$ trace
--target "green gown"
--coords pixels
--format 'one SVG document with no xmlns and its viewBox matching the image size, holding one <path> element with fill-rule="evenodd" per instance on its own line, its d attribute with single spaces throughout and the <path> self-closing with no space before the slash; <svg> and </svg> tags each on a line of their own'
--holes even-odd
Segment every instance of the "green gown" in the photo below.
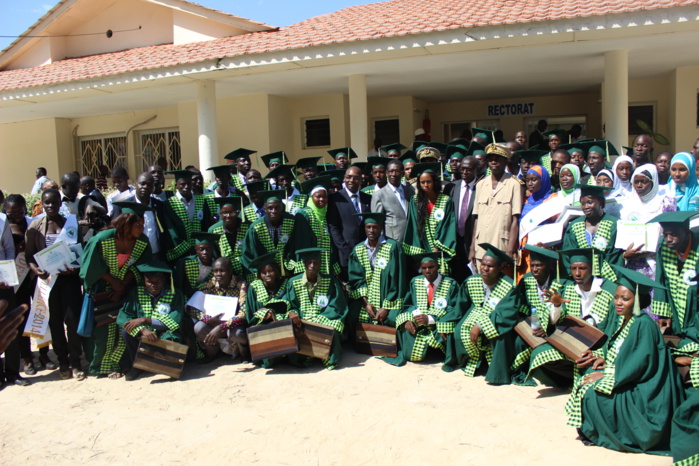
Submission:
<svg viewBox="0 0 699 466">
<path fill-rule="evenodd" d="M 443 275 L 449 275 L 448 263 L 456 255 L 457 239 L 456 221 L 453 209 L 453 202 L 449 196 L 442 194 L 438 196 L 431 214 L 427 216 L 424 234 L 420 236 L 418 225 L 417 194 L 412 197 L 409 203 L 404 240 L 405 249 L 408 254 L 419 254 L 426 251 L 430 252 L 437 248 L 442 254 L 439 261 L 440 271 Z"/>
<path fill-rule="evenodd" d="M 165 325 L 168 330 L 163 332 L 157 331 L 151 327 L 143 325 L 135 328 L 129 333 L 134 337 L 138 337 L 140 331 L 145 328 L 154 332 L 162 339 L 179 342 L 184 341 L 180 330 L 184 314 L 185 298 L 179 290 L 168 290 L 163 293 L 154 304 L 144 286 L 140 285 L 130 291 L 129 295 L 117 318 L 117 325 L 122 327 L 129 321 L 138 318 L 150 318 L 157 319 Z"/>
<path fill-rule="evenodd" d="M 243 267 L 241 261 L 243 240 L 250 226 L 250 222 L 240 222 L 238 229 L 235 235 L 226 233 L 223 221 L 220 221 L 210 227 L 208 232 L 221 235 L 218 242 L 219 252 L 221 257 L 228 257 L 231 261 L 233 269 L 233 273 L 238 276 L 244 276 L 249 283 L 256 278 L 254 274 L 247 272 Z"/>
<path fill-rule="evenodd" d="M 454 364 L 454 329 L 456 324 L 462 316 L 458 300 L 459 296 L 458 284 L 454 279 L 443 276 L 435 291 L 432 303 L 428 306 L 428 299 L 424 276 L 420 275 L 411 280 L 408 292 L 404 300 L 402 312 L 396 315 L 396 311 L 389 313 L 389 318 L 395 321 L 397 332 L 398 354 L 396 358 L 384 358 L 387 362 L 399 366 L 403 365 L 408 361 L 418 362 L 424 360 L 428 347 L 440 350 L 445 356 L 442 370 L 451 371 Z M 416 335 L 412 335 L 405 327 L 406 322 L 415 322 L 413 312 L 419 309 L 422 314 L 430 315 L 434 318 L 435 324 L 417 327 Z"/>
<path fill-rule="evenodd" d="M 292 215 L 296 215 L 301 209 L 306 208 L 309 197 L 309 194 L 299 194 L 295 196 L 290 205 L 288 203 L 285 210 Z"/>
<path fill-rule="evenodd" d="M 180 199 L 176 196 L 172 196 L 165 202 L 164 209 L 164 227 L 166 231 L 165 235 L 166 257 L 169 262 L 174 261 L 188 254 L 194 245 L 194 241 L 192 237 L 192 232 L 201 231 L 205 231 L 208 229 L 211 215 L 205 196 L 201 195 L 192 194 L 195 198 L 195 213 L 192 221 L 189 220 L 185 208 Z"/>
<path fill-rule="evenodd" d="M 97 292 L 110 290 L 109 285 L 100 279 L 106 272 L 115 278 L 123 279 L 129 271 L 134 274 L 136 283 L 140 283 L 142 278 L 135 266 L 150 262 L 152 255 L 149 239 L 144 235 L 137 239 L 128 262 L 123 267 L 119 268 L 115 240 L 116 229 L 108 229 L 100 232 L 90 239 L 85 246 L 80 271 L 80 276 L 84 282 L 84 289 L 90 293 L 94 292 L 95 285 L 99 285 Z M 119 372 L 127 369 L 126 363 L 123 359 L 126 347 L 117 324 L 112 323 L 95 328 L 93 333 L 94 345 L 94 354 L 90 363 L 89 372 L 96 374 L 109 374 L 115 371 Z"/>
<path fill-rule="evenodd" d="M 567 356 L 547 342 L 533 349 L 530 358 L 530 365 L 527 379 L 536 379 L 545 385 L 558 388 L 568 388 L 573 377 L 573 361 Z M 589 314 L 598 322 L 597 327 L 604 331 L 608 321 L 607 316 L 613 316 L 615 311 L 614 296 L 617 287 L 615 283 L 603 279 L 601 290 L 596 296 Z M 551 284 L 551 289 L 558 291 L 564 299 L 571 302 L 563 303 L 559 321 L 569 314 L 580 318 L 582 313 L 581 297 L 575 290 L 575 282 L 567 280 L 555 281 Z M 546 325 L 545 329 L 549 335 L 555 331 L 555 327 Z M 540 315 L 539 321 L 544 325 L 544 316 Z M 547 307 L 550 313 L 553 307 Z M 548 322 L 548 311 L 546 317 Z"/>
<path fill-rule="evenodd" d="M 691 388 L 686 393 L 686 400 L 677 408 L 673 417 L 672 423 L 670 445 L 671 452 L 675 466 L 695 466 L 699 465 L 699 389 L 695 388 Z M 699 359 L 695 358 L 696 363 L 691 364 L 697 367 L 696 374 L 699 378 Z"/>
<path fill-rule="evenodd" d="M 311 207 L 305 207 L 296 210 L 295 219 L 295 227 L 298 240 L 298 248 L 302 249 L 316 247 L 325 249 L 321 254 L 321 273 L 328 275 L 335 276 L 339 275 L 341 271 L 336 249 L 329 234 L 326 220 L 321 220 L 313 211 Z M 304 272 L 303 262 L 299 261 L 296 265 L 296 274 Z"/>
<path fill-rule="evenodd" d="M 365 297 L 378 310 L 383 308 L 389 310 L 388 318 L 384 323 L 391 326 L 395 326 L 395 318 L 403 307 L 404 299 L 408 290 L 408 278 L 406 274 L 406 259 L 400 243 L 387 237 L 385 242 L 378 244 L 374 269 L 371 265 L 365 242 L 357 244 L 350 254 L 348 261 L 348 289 L 350 301 L 347 327 L 349 335 L 353 337 L 357 323 L 380 324 L 377 320 L 371 318 L 363 307 L 361 298 Z"/>
<path fill-rule="evenodd" d="M 268 311 L 260 309 L 271 302 L 285 301 L 287 289 L 287 279 L 284 279 L 276 293 L 270 295 L 261 279 L 256 279 L 250 283 L 247 291 L 246 302 L 246 320 L 250 326 L 256 326 L 261 324 Z M 279 360 L 285 358 L 284 356 L 279 358 L 265 359 L 256 363 L 264 368 L 270 368 Z M 283 312 L 275 314 L 275 320 L 282 320 L 288 318 L 289 306 L 288 301 L 286 308 Z M 299 355 L 289 355 L 290 362 L 301 365 L 298 361 Z"/>
<path fill-rule="evenodd" d="M 206 284 L 209 279 L 213 276 L 213 258 L 212 261 L 212 268 L 204 280 L 197 284 L 200 272 L 199 261 L 196 255 L 192 256 L 184 257 L 179 260 L 175 267 L 173 277 L 175 288 L 182 291 L 186 299 L 191 298 L 193 294 Z"/>
<path fill-rule="evenodd" d="M 593 247 L 602 253 L 600 258 L 594 255 L 593 275 L 603 277 L 613 282 L 616 282 L 617 277 L 610 265 L 625 266 L 623 255 L 623 250 L 615 248 L 615 244 L 617 231 L 617 218 L 608 214 L 604 214 L 599 224 L 591 245 L 587 243 L 585 225 L 585 217 L 582 216 L 570 222 L 566 229 L 563 238 L 562 250 Z M 562 266 L 564 270 L 570 270 L 570 261 L 568 257 L 562 257 Z M 601 267 L 598 262 L 601 257 Z"/>
<path fill-rule="evenodd" d="M 342 353 L 341 338 L 344 328 L 344 322 L 348 309 L 344 292 L 340 283 L 336 278 L 325 275 L 319 274 L 314 296 L 311 298 L 304 282 L 306 273 L 295 276 L 288 281 L 286 289 L 286 300 L 289 304 L 289 311 L 294 311 L 304 320 L 332 327 L 335 331 L 333 337 L 330 355 L 328 359 L 322 362 L 327 369 L 334 369 L 339 362 Z M 298 360 L 305 366 L 312 364 L 313 358 L 300 356 Z"/>
<path fill-rule="evenodd" d="M 625 326 L 621 327 L 624 317 L 615 313 L 605 331 L 609 337 L 601 355 L 606 361 L 603 378 L 591 384 L 581 385 L 582 377 L 595 371 L 589 367 L 584 374 L 577 374 L 573 390 L 566 405 L 566 412 L 569 417 L 568 425 L 579 428 L 595 444 L 611 449 L 626 452 L 640 452 L 664 455 L 669 455 L 671 422 L 674 411 L 684 399 L 684 394 L 676 367 L 656 323 L 648 315 L 632 316 Z"/>
<path fill-rule="evenodd" d="M 244 270 L 248 273 L 257 273 L 256 269 L 250 266 L 256 258 L 268 253 L 276 253 L 275 260 L 280 266 L 284 275 L 294 271 L 296 267 L 295 252 L 299 248 L 298 243 L 298 235 L 296 235 L 295 218 L 290 214 L 284 212 L 281 229 L 281 234 L 276 245 L 275 245 L 269 230 L 271 223 L 266 215 L 254 221 L 250 226 L 244 237 L 242 245 L 241 264 Z"/>
<path fill-rule="evenodd" d="M 473 275 L 465 280 L 461 287 L 461 301 L 466 313 L 456 327 L 455 333 L 457 362 L 467 376 L 473 377 L 482 360 L 487 362 L 486 382 L 496 384 L 509 384 L 513 380 L 510 368 L 515 359 L 515 335 L 512 331 L 517 322 L 519 309 L 512 280 L 505 275 L 501 275 L 487 299 L 485 297 L 484 283 L 481 275 Z M 476 323 L 481 327 L 481 333 L 476 344 L 471 343 L 470 332 Z"/>
</svg>

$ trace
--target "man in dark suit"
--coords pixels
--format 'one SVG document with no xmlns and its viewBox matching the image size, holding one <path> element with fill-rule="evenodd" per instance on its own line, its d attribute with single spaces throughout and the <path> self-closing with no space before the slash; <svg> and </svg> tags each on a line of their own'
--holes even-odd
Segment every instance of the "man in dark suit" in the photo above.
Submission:
<svg viewBox="0 0 699 466">
<path fill-rule="evenodd" d="M 472 156 L 466 156 L 460 165 L 461 179 L 450 184 L 445 187 L 445 194 L 451 195 L 457 222 L 457 249 L 455 259 L 451 261 L 453 268 L 453 278 L 460 283 L 473 273 L 468 267 L 468 259 L 473 233 L 474 218 L 472 214 L 475 198 L 477 160 Z"/>
<path fill-rule="evenodd" d="M 362 172 L 359 167 L 352 166 L 345 172 L 343 188 L 330 196 L 327 217 L 328 228 L 332 240 L 338 252 L 343 279 L 347 280 L 347 266 L 349 256 L 355 245 L 366 239 L 361 217 L 355 216 L 355 213 L 370 212 L 371 196 L 360 191 Z"/>
<path fill-rule="evenodd" d="M 387 175 L 388 183 L 382 188 L 374 192 L 371 202 L 371 211 L 374 212 L 386 213 L 386 219 L 384 232 L 387 237 L 397 241 L 402 242 L 406 226 L 408 206 L 411 198 L 415 195 L 415 191 L 409 184 L 403 185 L 402 180 L 404 173 L 403 163 L 397 159 L 393 159 L 387 163 Z"/>
<path fill-rule="evenodd" d="M 160 226 L 163 226 L 164 212 L 164 203 L 159 198 L 152 196 L 155 185 L 155 178 L 148 172 L 144 172 L 137 177 L 136 187 L 134 195 L 127 197 L 124 201 L 140 203 L 150 207 L 155 211 L 151 212 L 147 211 L 144 215 L 144 234 L 148 237 L 154 256 L 164 261 L 165 256 L 164 245 L 161 240 L 161 231 Z M 116 205 L 113 210 L 112 220 L 121 214 L 121 209 Z"/>
</svg>

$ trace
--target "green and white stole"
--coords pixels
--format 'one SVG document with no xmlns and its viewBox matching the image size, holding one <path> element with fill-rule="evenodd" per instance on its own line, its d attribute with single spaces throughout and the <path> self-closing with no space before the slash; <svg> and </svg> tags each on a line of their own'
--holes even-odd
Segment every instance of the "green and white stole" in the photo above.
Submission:
<svg viewBox="0 0 699 466">
<path fill-rule="evenodd" d="M 697 267 L 699 259 L 699 254 L 696 249 L 692 249 L 681 270 L 678 269 L 679 261 L 676 252 L 672 250 L 663 242 L 660 249 L 665 274 L 668 278 L 670 295 L 676 311 L 678 322 L 684 328 L 685 319 L 687 308 L 687 298 L 690 286 L 697 286 L 696 275 L 697 277 Z"/>
<path fill-rule="evenodd" d="M 132 270 L 137 281 L 137 283 L 141 283 L 141 275 L 133 265 L 137 262 L 147 247 L 148 243 L 137 238 L 127 263 L 123 267 L 119 267 L 117 253 L 115 236 L 104 240 L 101 242 L 102 254 L 103 259 L 107 265 L 110 275 L 119 280 L 123 280 L 129 270 Z"/>
<path fill-rule="evenodd" d="M 385 268 L 390 265 L 390 259 L 393 245 L 387 242 L 378 244 L 378 250 L 375 261 L 375 268 L 372 270 L 368 256 L 368 252 L 365 243 L 363 242 L 356 246 L 356 255 L 365 272 L 366 282 L 368 286 L 367 291 L 367 300 L 378 309 L 380 308 L 391 309 L 401 309 L 403 305 L 403 300 L 399 298 L 397 301 L 384 301 L 381 296 L 382 273 Z M 366 310 L 362 310 L 360 314 L 365 314 Z"/>
<path fill-rule="evenodd" d="M 593 248 L 605 254 L 607 248 L 611 241 L 611 231 L 616 222 L 609 220 L 601 220 L 599 224 L 596 232 L 592 241 L 592 245 L 587 244 L 585 222 L 583 218 L 583 220 L 572 224 L 573 233 L 577 243 L 578 248 Z M 597 256 L 593 256 L 593 275 L 597 276 L 601 276 L 611 281 L 616 281 L 616 274 L 605 260 L 601 265 Z"/>
<path fill-rule="evenodd" d="M 343 331 L 344 325 L 341 320 L 331 320 L 321 315 L 324 310 L 330 303 L 330 298 L 329 293 L 332 279 L 331 277 L 319 275 L 313 299 L 310 299 L 306 286 L 302 278 L 292 282 L 295 293 L 300 305 L 301 318 L 332 327 L 339 332 Z"/>
</svg>

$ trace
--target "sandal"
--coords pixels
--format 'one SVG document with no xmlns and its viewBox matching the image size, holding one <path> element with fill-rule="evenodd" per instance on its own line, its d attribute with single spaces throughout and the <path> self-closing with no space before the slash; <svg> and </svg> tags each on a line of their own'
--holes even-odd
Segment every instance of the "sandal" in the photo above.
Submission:
<svg viewBox="0 0 699 466">
<path fill-rule="evenodd" d="M 80 381 L 84 380 L 87 377 L 86 373 L 79 369 L 78 368 L 74 368 L 73 370 L 72 368 L 72 375 L 76 380 Z"/>
<path fill-rule="evenodd" d="M 37 372 L 33 361 L 31 359 L 29 362 L 25 362 L 24 365 L 24 373 L 27 375 L 35 375 Z"/>
<path fill-rule="evenodd" d="M 120 372 L 116 371 L 113 372 L 108 375 L 109 380 L 110 379 L 112 379 L 114 380 L 122 378 L 124 374 Z"/>
<path fill-rule="evenodd" d="M 73 377 L 73 375 L 69 367 L 61 367 L 59 370 L 59 377 L 64 380 L 65 380 L 69 379 Z"/>
</svg>

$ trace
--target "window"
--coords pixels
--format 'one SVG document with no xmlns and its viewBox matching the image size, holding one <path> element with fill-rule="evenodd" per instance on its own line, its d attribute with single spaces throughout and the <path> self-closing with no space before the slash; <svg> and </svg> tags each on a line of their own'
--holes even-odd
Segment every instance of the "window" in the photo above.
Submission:
<svg viewBox="0 0 699 466">
<path fill-rule="evenodd" d="M 654 130 L 654 105 L 650 104 L 644 104 L 642 105 L 630 105 L 628 108 L 628 128 L 629 134 L 635 135 L 648 132 L 652 133 Z M 645 128 L 641 127 L 645 124 Z"/>
<path fill-rule="evenodd" d="M 329 118 L 309 118 L 303 120 L 305 139 L 304 137 L 305 143 L 304 148 L 319 147 L 329 147 L 331 143 L 330 138 L 330 123 Z"/>
<path fill-rule="evenodd" d="M 443 123 L 443 141 L 448 142 L 458 138 L 462 137 L 464 131 L 470 131 L 471 125 L 469 122 L 452 122 L 448 123 Z"/>
<path fill-rule="evenodd" d="M 382 119 L 374 121 L 374 132 L 375 138 L 382 140 L 382 145 L 392 144 L 400 141 L 399 118 L 393 118 L 391 119 Z"/>
<path fill-rule="evenodd" d="M 562 129 L 570 132 L 573 126 L 578 125 L 580 126 L 580 135 L 576 138 L 584 137 L 587 133 L 586 120 L 586 116 L 582 115 L 573 116 L 537 117 L 525 118 L 525 126 L 524 130 L 528 137 L 536 130 L 538 121 L 543 119 L 548 122 L 547 130 Z M 510 135 L 506 135 L 506 140 L 508 137 L 513 138 L 514 134 Z"/>
<path fill-rule="evenodd" d="M 126 167 L 127 147 L 126 135 L 106 135 L 104 136 L 95 136 L 80 138 L 80 161 L 82 174 L 91 176 L 95 178 L 99 176 L 100 172 L 99 167 L 104 164 L 110 172 L 116 166 Z"/>
<path fill-rule="evenodd" d="M 137 165 L 142 171 L 146 171 L 151 166 L 157 164 L 161 166 L 165 171 L 170 170 L 177 170 L 182 168 L 181 159 L 180 133 L 177 127 L 176 128 L 160 129 L 139 132 L 139 145 L 137 159 Z"/>
</svg>

